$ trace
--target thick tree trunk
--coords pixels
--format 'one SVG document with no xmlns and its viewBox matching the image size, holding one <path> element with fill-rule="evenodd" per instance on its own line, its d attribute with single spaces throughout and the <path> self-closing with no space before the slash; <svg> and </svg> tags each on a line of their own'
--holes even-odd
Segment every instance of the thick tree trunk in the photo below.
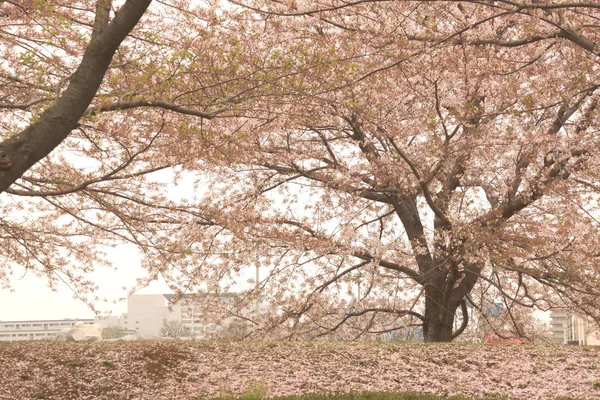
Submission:
<svg viewBox="0 0 600 400">
<path fill-rule="evenodd" d="M 456 311 L 459 303 L 453 302 L 449 304 L 443 304 L 443 297 L 440 290 L 432 286 L 427 286 L 425 290 L 426 297 L 425 308 L 425 321 L 423 325 L 424 342 L 450 342 L 453 338 L 453 328 Z"/>
<path fill-rule="evenodd" d="M 450 313 L 440 312 L 439 314 L 434 316 L 424 324 L 424 342 L 450 342 L 453 338 L 453 332 L 454 314 L 450 315 Z"/>
</svg>

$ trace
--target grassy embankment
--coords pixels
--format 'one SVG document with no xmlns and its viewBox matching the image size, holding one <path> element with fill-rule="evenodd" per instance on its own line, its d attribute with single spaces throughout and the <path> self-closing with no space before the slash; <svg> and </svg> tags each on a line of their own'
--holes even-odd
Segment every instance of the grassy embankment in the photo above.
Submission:
<svg viewBox="0 0 600 400">
<path fill-rule="evenodd" d="M 363 393 L 331 394 L 310 394 L 298 396 L 286 396 L 270 398 L 269 400 L 508 400 L 509 396 L 503 395 L 492 397 L 486 397 L 482 399 L 475 399 L 470 397 L 458 396 L 451 396 L 447 397 L 428 394 L 409 392 L 402 393 L 384 392 L 367 392 Z M 246 393 L 236 397 L 222 397 L 210 400 L 261 400 L 267 398 L 259 393 Z M 583 400 L 576 397 L 554 397 L 552 400 Z M 199 400 L 202 398 L 195 398 L 193 397 L 188 400 Z"/>
</svg>

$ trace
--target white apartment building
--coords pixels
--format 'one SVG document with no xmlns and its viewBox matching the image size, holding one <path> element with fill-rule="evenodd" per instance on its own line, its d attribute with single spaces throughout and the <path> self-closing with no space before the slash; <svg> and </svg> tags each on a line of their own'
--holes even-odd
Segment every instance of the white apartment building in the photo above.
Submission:
<svg viewBox="0 0 600 400">
<path fill-rule="evenodd" d="M 195 303 L 186 300 L 189 296 L 184 297 L 184 299 L 172 305 L 169 311 L 169 304 L 175 296 L 171 294 L 137 294 L 128 297 L 128 311 L 125 317 L 125 322 L 124 326 L 127 330 L 147 335 L 160 336 L 161 328 L 171 321 L 176 321 L 182 324 L 190 337 L 201 338 L 206 337 L 232 322 L 236 318 L 230 318 L 222 322 L 220 326 L 216 325 L 211 319 L 206 317 L 206 306 L 211 304 L 202 304 L 202 298 L 210 298 L 211 303 L 215 301 L 215 295 L 207 294 L 203 296 Z M 235 302 L 240 296 L 236 293 L 225 293 L 218 295 L 218 301 L 226 304 Z M 263 313 L 267 307 L 260 304 L 258 312 Z M 248 315 L 257 311 L 255 309 L 242 311 Z"/>
<path fill-rule="evenodd" d="M 172 320 L 182 324 L 186 331 L 187 336 L 198 338 L 206 337 L 232 322 L 236 318 L 228 318 L 219 326 L 206 316 L 206 307 L 215 301 L 215 295 L 209 294 L 203 296 L 210 299 L 211 303 L 202 304 L 202 295 L 199 302 L 193 303 L 186 300 L 189 296 L 176 303 L 169 310 L 169 304 L 174 298 L 174 294 L 137 294 L 128 297 L 127 313 L 120 316 L 97 316 L 93 319 L 34 320 L 20 321 L 0 321 L 0 341 L 12 341 L 45 340 L 54 339 L 57 333 L 63 330 L 71 328 L 76 322 L 81 322 L 86 325 L 99 324 L 105 327 L 114 326 L 124 328 L 126 332 L 155 336 L 160 336 L 162 327 Z M 237 293 L 225 293 L 218 295 L 218 300 L 224 304 L 235 302 L 239 298 Z M 255 308 L 251 310 L 242 310 L 247 315 L 256 312 Z M 258 311 L 263 312 L 266 308 L 261 304 Z"/>
<path fill-rule="evenodd" d="M 76 322 L 81 322 L 87 325 L 92 325 L 95 319 L 63 319 L 61 320 L 34 320 L 12 321 L 0 321 L 0 341 L 14 341 L 43 340 L 54 339 L 57 333 L 66 328 L 71 328 Z"/>
<path fill-rule="evenodd" d="M 550 315 L 551 319 L 551 330 L 554 342 L 576 345 L 600 345 L 600 332 L 588 318 L 573 314 L 565 310 L 553 310 Z"/>
</svg>

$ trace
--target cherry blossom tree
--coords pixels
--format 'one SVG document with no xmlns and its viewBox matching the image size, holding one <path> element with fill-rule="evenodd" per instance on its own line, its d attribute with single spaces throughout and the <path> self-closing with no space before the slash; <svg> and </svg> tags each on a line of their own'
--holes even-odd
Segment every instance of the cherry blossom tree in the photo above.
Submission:
<svg viewBox="0 0 600 400">
<path fill-rule="evenodd" d="M 4 251 L 3 283 L 7 285 L 14 266 L 68 282 L 81 297 L 95 289 L 84 274 L 106 263 L 103 248 L 123 242 L 136 246 L 152 280 L 162 276 L 178 294 L 246 289 L 239 304 L 213 309 L 214 318 L 235 315 L 253 325 L 254 334 L 293 338 L 313 338 L 331 335 L 353 338 L 421 326 L 426 341 L 451 341 L 469 324 L 469 302 L 484 313 L 483 304 L 501 302 L 518 327 L 518 308 L 571 307 L 599 319 L 598 160 L 598 64 L 600 6 L 591 2 L 553 3 L 549 1 L 301 1 L 159 2 L 129 0 L 117 10 L 110 1 L 3 3 L 2 36 L 12 38 L 1 47 L 6 66 L 1 75 L 2 144 L 0 179 L 3 192 L 2 244 Z M 268 303 L 269 313 L 247 311 Z M 181 189 L 169 194 L 164 187 Z"/>
<path fill-rule="evenodd" d="M 265 35 L 280 35 L 282 43 L 272 56 L 292 62 L 317 54 L 323 68 L 311 68 L 290 102 L 281 102 L 266 123 L 252 128 L 252 140 L 209 140 L 205 146 L 221 150 L 212 161 L 218 179 L 211 192 L 213 204 L 202 219 L 184 229 L 180 241 L 187 243 L 182 253 L 203 261 L 184 275 L 207 282 L 234 280 L 242 265 L 259 265 L 264 271 L 255 291 L 275 305 L 279 316 L 269 322 L 286 328 L 287 337 L 317 337 L 336 332 L 353 337 L 422 325 L 425 341 L 450 341 L 462 332 L 469 321 L 468 300 L 483 314 L 482 304 L 502 302 L 519 335 L 519 307 L 547 309 L 565 305 L 598 318 L 598 157 L 598 53 L 600 34 L 597 25 L 599 6 L 592 3 L 427 1 L 287 2 L 238 1 L 264 22 Z M 319 84 L 335 84 L 308 97 Z"/>
</svg>

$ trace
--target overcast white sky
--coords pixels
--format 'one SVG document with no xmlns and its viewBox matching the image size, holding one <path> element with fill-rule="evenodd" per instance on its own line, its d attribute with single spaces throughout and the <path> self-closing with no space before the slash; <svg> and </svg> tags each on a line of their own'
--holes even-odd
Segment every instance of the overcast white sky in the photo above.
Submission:
<svg viewBox="0 0 600 400">
<path fill-rule="evenodd" d="M 57 291 L 53 292 L 47 285 L 47 279 L 39 278 L 30 273 L 23 276 L 14 275 L 12 282 L 14 291 L 0 290 L 0 321 L 76 318 L 93 318 L 94 314 L 92 310 L 80 300 L 74 298 L 73 294 L 66 285 L 57 285 Z M 139 266 L 139 262 L 125 246 L 118 248 L 111 255 L 119 267 L 117 271 L 109 270 L 98 270 L 93 276 L 99 287 L 99 296 L 114 300 L 127 295 L 122 286 L 133 287 L 136 278 L 144 275 L 144 270 Z M 126 301 L 122 301 L 115 304 L 107 303 L 96 305 L 103 314 L 110 312 L 114 315 L 120 315 L 126 311 L 127 305 Z M 142 289 L 137 293 L 169 293 L 168 287 L 164 283 L 156 282 L 149 287 Z M 16 273 L 19 268 L 15 268 Z"/>
<path fill-rule="evenodd" d="M 0 321 L 76 318 L 93 318 L 94 312 L 80 300 L 73 297 L 73 293 L 66 285 L 62 284 L 56 286 L 57 291 L 53 291 L 48 287 L 46 278 L 37 278 L 31 273 L 20 275 L 24 271 L 16 266 L 11 281 L 14 291 L 0 289 Z M 146 271 L 140 267 L 138 253 L 129 246 L 123 245 L 107 251 L 113 263 L 117 268 L 117 272 L 110 269 L 99 269 L 92 276 L 99 288 L 97 295 L 100 297 L 115 300 L 127 295 L 123 287 L 131 288 L 135 286 L 137 278 L 146 276 Z M 195 176 L 189 174 L 181 179 L 176 186 L 173 182 L 173 175 L 171 170 L 164 170 L 151 174 L 154 180 L 163 184 L 165 192 L 176 201 L 190 196 L 189 187 L 196 187 L 189 200 L 194 200 L 198 196 L 202 196 L 208 186 L 197 187 L 195 183 Z M 96 303 L 96 307 L 101 314 L 120 315 L 127 311 L 127 302 L 123 300 L 115 304 L 111 303 Z M 146 288 L 140 289 L 135 293 L 146 294 L 153 294 L 172 293 L 164 282 L 155 282 Z M 87 165 L 85 160 L 77 160 L 82 165 Z"/>
</svg>

